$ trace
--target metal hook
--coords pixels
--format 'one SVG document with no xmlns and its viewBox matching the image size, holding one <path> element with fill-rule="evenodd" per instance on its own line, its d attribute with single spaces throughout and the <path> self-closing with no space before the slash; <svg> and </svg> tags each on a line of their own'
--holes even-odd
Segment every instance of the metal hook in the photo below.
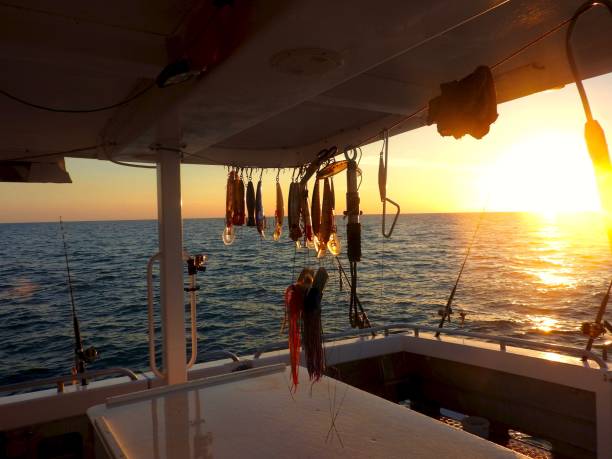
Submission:
<svg viewBox="0 0 612 459">
<path fill-rule="evenodd" d="M 347 147 L 344 152 L 345 159 L 348 161 L 355 161 L 357 157 L 357 149 L 353 147 Z"/>
<path fill-rule="evenodd" d="M 400 205 L 388 198 L 386 193 L 388 164 L 388 151 L 389 141 L 388 130 L 385 129 L 382 133 L 383 141 L 383 145 L 380 154 L 378 179 L 379 183 L 379 189 L 381 201 L 383 205 L 382 216 L 382 235 L 386 238 L 390 238 L 392 234 L 400 213 Z M 396 207 L 396 212 L 391 226 L 388 232 L 386 232 L 386 205 L 387 201 Z"/>
<path fill-rule="evenodd" d="M 276 183 L 279 183 L 279 177 L 281 170 L 281 168 L 278 168 L 276 176 Z"/>
</svg>

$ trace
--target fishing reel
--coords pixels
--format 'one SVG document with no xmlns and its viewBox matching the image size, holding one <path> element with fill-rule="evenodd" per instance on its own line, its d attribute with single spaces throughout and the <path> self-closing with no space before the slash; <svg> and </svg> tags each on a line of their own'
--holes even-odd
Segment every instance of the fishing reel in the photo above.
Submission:
<svg viewBox="0 0 612 459">
<path fill-rule="evenodd" d="M 195 275 L 199 272 L 206 272 L 207 255 L 198 254 L 193 256 L 189 256 L 186 261 L 187 263 L 188 275 Z"/>
<path fill-rule="evenodd" d="M 88 347 L 88 348 L 81 350 L 77 352 L 77 356 L 79 360 L 86 364 L 91 364 L 95 362 L 99 358 L 99 354 L 96 348 L 92 346 Z"/>
<path fill-rule="evenodd" d="M 592 339 L 598 338 L 607 332 L 612 333 L 612 324 L 606 320 L 602 323 L 594 322 L 583 322 L 581 325 L 581 333 L 586 336 Z"/>
<path fill-rule="evenodd" d="M 439 316 L 446 319 L 450 322 L 451 320 L 451 316 L 453 313 L 452 307 L 448 309 L 442 308 L 438 310 L 438 316 Z"/>
<path fill-rule="evenodd" d="M 202 273 L 206 271 L 206 265 L 208 257 L 206 255 L 198 254 L 193 256 L 187 255 L 186 254 L 184 260 L 186 261 L 188 274 L 190 278 L 190 283 L 189 287 L 184 287 L 184 291 L 192 294 L 192 303 L 195 302 L 195 292 L 201 289 L 196 284 L 196 276 L 198 272 L 202 272 Z"/>
<path fill-rule="evenodd" d="M 372 328 L 368 317 L 365 311 L 359 311 L 357 312 L 353 311 L 350 318 L 350 323 L 352 328 L 363 329 L 368 328 Z"/>
<path fill-rule="evenodd" d="M 449 307 L 448 311 L 445 309 L 439 309 L 438 312 L 438 316 L 442 317 L 443 318 L 449 322 L 451 322 L 451 317 L 454 313 L 453 309 Z M 463 310 L 459 310 L 458 312 L 459 316 L 459 324 L 464 326 L 467 315 L 467 312 Z"/>
</svg>

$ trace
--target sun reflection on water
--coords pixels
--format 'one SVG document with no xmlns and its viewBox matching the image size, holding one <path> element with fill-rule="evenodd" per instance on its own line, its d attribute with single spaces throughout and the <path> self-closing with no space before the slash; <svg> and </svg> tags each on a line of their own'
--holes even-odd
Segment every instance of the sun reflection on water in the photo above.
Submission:
<svg viewBox="0 0 612 459">
<path fill-rule="evenodd" d="M 534 215 L 531 220 L 534 227 L 534 240 L 537 245 L 531 249 L 541 254 L 534 265 L 524 268 L 524 272 L 534 277 L 540 291 L 551 289 L 568 288 L 572 289 L 577 287 L 575 268 L 575 260 L 568 259 L 568 253 L 572 245 L 576 243 L 573 239 L 576 235 L 576 229 L 582 225 L 574 219 L 562 217 L 558 215 L 553 216 L 545 215 Z"/>
<path fill-rule="evenodd" d="M 543 285 L 550 287 L 566 287 L 571 288 L 575 287 L 576 283 L 570 276 L 564 274 L 562 270 L 554 269 L 544 269 L 540 270 L 535 270 L 531 273 L 536 276 Z"/>
<path fill-rule="evenodd" d="M 559 328 L 559 322 L 557 319 L 547 316 L 540 316 L 528 315 L 527 318 L 531 323 L 535 329 L 544 333 L 549 333 L 554 330 Z"/>
</svg>

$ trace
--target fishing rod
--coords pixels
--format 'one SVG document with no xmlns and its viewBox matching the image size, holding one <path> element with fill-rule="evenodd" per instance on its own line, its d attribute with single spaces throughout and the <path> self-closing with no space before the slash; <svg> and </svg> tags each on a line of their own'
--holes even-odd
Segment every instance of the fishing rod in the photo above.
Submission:
<svg viewBox="0 0 612 459">
<path fill-rule="evenodd" d="M 581 332 L 585 335 L 589 337 L 585 350 L 587 352 L 591 351 L 595 339 L 604 334 L 606 329 L 612 333 L 612 327 L 608 321 L 603 320 L 607 307 L 612 287 L 612 280 L 611 280 L 607 290 L 601 302 L 596 318 L 594 322 L 584 322 L 581 327 Z M 587 359 L 586 355 L 581 358 L 586 361 Z"/>
<path fill-rule="evenodd" d="M 98 353 L 94 347 L 87 348 L 86 351 L 83 347 L 83 341 L 81 336 L 79 323 L 76 310 L 72 283 L 69 263 L 67 246 L 65 237 L 65 233 L 62 218 L 60 217 L 59 221 L 61 231 L 64 253 L 69 291 L 72 313 L 73 330 L 75 341 L 74 355 L 75 363 L 75 369 L 77 374 L 85 374 L 85 365 L 91 363 L 97 359 Z M 88 384 L 87 379 L 82 377 L 80 384 L 84 386 Z"/>
<path fill-rule="evenodd" d="M 452 305 L 454 297 L 464 270 L 465 266 L 478 233 L 483 219 L 485 210 L 484 211 L 484 207 L 480 214 L 478 222 L 467 250 L 465 256 L 454 285 L 448 298 L 447 303 L 444 310 L 440 310 L 441 319 L 438 328 L 443 328 L 445 322 L 447 318 L 450 322 L 450 316 L 453 312 L 452 309 Z M 436 338 L 440 336 L 440 332 L 436 332 L 435 336 Z"/>
<path fill-rule="evenodd" d="M 567 60 L 579 95 L 586 119 L 584 131 L 586 144 L 593 168 L 601 203 L 605 213 L 605 219 L 608 241 L 612 250 L 612 164 L 610 160 L 608 147 L 604 130 L 593 116 L 588 97 L 584 87 L 581 74 L 577 65 L 572 44 L 572 37 L 578 20 L 584 13 L 597 6 L 605 7 L 612 18 L 612 0 L 588 0 L 579 7 L 570 20 L 565 39 Z M 603 334 L 607 328 L 612 334 L 612 325 L 603 319 L 606 311 L 612 286 L 611 281 L 601 303 L 594 322 L 584 322 L 581 327 L 581 332 L 589 337 L 586 348 L 586 352 L 591 350 L 594 340 Z"/>
</svg>

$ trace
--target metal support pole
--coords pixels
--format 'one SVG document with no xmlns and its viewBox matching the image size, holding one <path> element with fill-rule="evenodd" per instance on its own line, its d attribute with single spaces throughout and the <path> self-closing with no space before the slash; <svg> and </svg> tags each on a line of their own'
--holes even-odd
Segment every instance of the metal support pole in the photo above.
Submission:
<svg viewBox="0 0 612 459">
<path fill-rule="evenodd" d="M 157 183 L 160 259 L 160 292 L 163 341 L 163 364 L 166 384 L 179 384 L 187 381 L 186 350 L 185 321 L 183 279 L 182 217 L 181 213 L 180 152 L 171 148 L 159 148 L 158 153 Z"/>
</svg>

